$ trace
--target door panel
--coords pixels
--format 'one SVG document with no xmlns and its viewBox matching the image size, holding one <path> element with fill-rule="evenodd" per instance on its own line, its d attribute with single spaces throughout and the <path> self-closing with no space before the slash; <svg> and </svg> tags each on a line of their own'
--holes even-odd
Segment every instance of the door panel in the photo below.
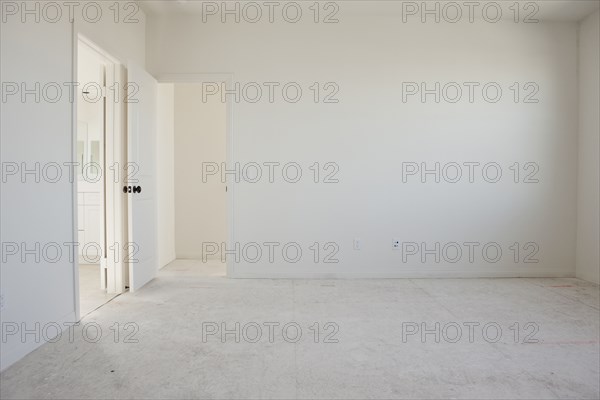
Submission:
<svg viewBox="0 0 600 400">
<path fill-rule="evenodd" d="M 128 197 L 128 246 L 129 254 L 128 258 L 129 268 L 130 290 L 134 291 L 138 290 L 156 276 L 158 270 L 156 221 L 157 215 L 156 190 L 157 126 L 157 92 L 158 88 L 156 80 L 144 70 L 134 65 L 128 65 L 129 100 L 128 105 L 128 154 L 127 179 L 126 186 L 131 186 L 132 190 L 122 194 Z"/>
</svg>

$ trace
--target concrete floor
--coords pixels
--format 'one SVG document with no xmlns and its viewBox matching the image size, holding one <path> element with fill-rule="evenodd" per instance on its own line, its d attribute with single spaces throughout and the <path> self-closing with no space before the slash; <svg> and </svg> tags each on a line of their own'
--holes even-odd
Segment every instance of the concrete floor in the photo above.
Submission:
<svg viewBox="0 0 600 400">
<path fill-rule="evenodd" d="M 86 317 L 81 323 L 98 323 L 104 332 L 97 344 L 83 339 L 81 329 L 76 330 L 73 344 L 65 336 L 55 343 L 44 345 L 0 375 L 1 398 L 104 398 L 207 398 L 230 399 L 244 398 L 361 399 L 438 398 L 499 399 L 599 399 L 599 287 L 576 279 L 462 279 L 396 280 L 232 280 L 224 278 L 221 264 L 204 265 L 198 262 L 179 260 L 162 270 L 159 277 L 138 293 L 122 295 Z M 252 322 L 264 327 L 262 339 L 252 344 L 256 331 L 249 324 L 238 344 L 233 335 L 203 337 L 202 328 L 218 326 L 224 321 L 229 329 Z M 436 343 L 434 335 L 402 337 L 410 323 L 426 322 L 431 330 L 440 321 L 440 343 Z M 138 343 L 125 343 L 125 323 L 134 322 L 140 329 L 134 336 Z M 288 328 L 286 342 L 282 325 L 296 322 L 304 331 L 297 343 L 291 343 L 295 331 Z M 483 324 L 497 323 L 503 333 L 494 344 L 494 329 L 489 329 L 486 340 L 481 331 Z M 334 332 L 335 325 L 324 326 L 327 322 L 336 323 L 340 330 L 333 336 L 339 343 L 325 343 L 325 336 Z M 452 344 L 456 332 L 450 322 L 463 326 L 463 338 Z M 539 343 L 522 343 L 535 326 L 540 328 L 533 338 Z M 471 344 L 465 323 L 477 322 Z M 267 322 L 275 322 L 273 343 L 269 343 Z M 317 344 L 311 327 L 316 322 L 321 324 Z M 514 336 L 515 322 L 520 322 L 517 344 Z M 119 322 L 119 337 L 110 329 Z"/>
<path fill-rule="evenodd" d="M 79 280 L 80 302 L 80 316 L 85 316 L 99 307 L 103 305 L 116 296 L 113 294 L 107 294 L 105 290 L 100 289 L 100 278 L 99 265 L 87 264 L 79 264 Z"/>
</svg>

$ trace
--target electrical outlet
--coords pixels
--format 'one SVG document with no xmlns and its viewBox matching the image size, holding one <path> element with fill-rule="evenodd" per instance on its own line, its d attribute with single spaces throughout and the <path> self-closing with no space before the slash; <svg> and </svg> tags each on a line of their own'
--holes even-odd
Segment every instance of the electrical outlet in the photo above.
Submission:
<svg viewBox="0 0 600 400">
<path fill-rule="evenodd" d="M 400 248 L 400 240 L 396 238 L 394 238 L 392 242 L 392 246 L 393 250 L 399 250 Z"/>
<path fill-rule="evenodd" d="M 360 250 L 361 248 L 361 242 L 359 238 L 355 238 L 353 242 L 353 249 L 356 250 Z"/>
</svg>

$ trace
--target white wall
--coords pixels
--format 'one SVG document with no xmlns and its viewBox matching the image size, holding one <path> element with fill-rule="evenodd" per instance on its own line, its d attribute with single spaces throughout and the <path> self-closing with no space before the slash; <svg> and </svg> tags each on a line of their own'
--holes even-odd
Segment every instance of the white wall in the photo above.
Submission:
<svg viewBox="0 0 600 400">
<path fill-rule="evenodd" d="M 64 180 L 58 183 L 35 182 L 36 177 L 30 174 L 23 185 L 19 174 L 3 180 L 1 191 L 1 231 L 3 254 L 0 284 L 4 305 L 1 315 L 1 323 L 25 323 L 30 330 L 36 322 L 41 323 L 71 321 L 75 320 L 73 263 L 64 257 L 52 264 L 37 260 L 33 254 L 21 261 L 21 252 L 11 256 L 7 255 L 6 242 L 25 243 L 29 250 L 37 244 L 75 242 L 74 230 L 72 185 Z M 4 167 L 7 163 L 25 163 L 32 170 L 36 162 L 41 166 L 46 163 L 71 161 L 72 156 L 71 124 L 72 120 L 71 104 L 66 96 L 56 103 L 41 102 L 37 104 L 31 95 L 26 103 L 22 103 L 19 95 L 1 103 L 1 159 Z M 1 24 L 1 82 L 25 82 L 32 88 L 35 82 L 71 82 L 71 31 L 68 23 L 50 25 L 26 24 L 10 20 Z M 23 344 L 18 334 L 1 344 L 1 367 L 4 368 L 38 346 L 32 338 Z"/>
<path fill-rule="evenodd" d="M 226 149 L 226 107 L 221 101 L 214 100 L 204 103 L 200 94 L 202 90 L 201 84 L 189 84 L 177 83 L 175 88 L 175 241 L 177 258 L 189 258 L 200 259 L 202 255 L 202 242 L 222 243 L 226 241 L 226 198 L 225 185 L 218 179 L 212 179 L 202 182 L 202 163 L 216 163 L 220 165 L 225 161 Z"/>
<path fill-rule="evenodd" d="M 596 12 L 582 21 L 579 30 L 579 139 L 578 205 L 577 258 L 577 277 L 600 284 L 600 262 L 599 249 L 600 237 L 599 226 L 600 216 L 599 212 L 600 206 L 600 118 L 599 114 L 600 106 L 599 92 L 600 84 L 600 13 Z"/>
<path fill-rule="evenodd" d="M 175 199 L 175 184 L 174 159 L 175 155 L 174 140 L 174 130 L 175 126 L 174 115 L 174 84 L 158 84 L 158 116 L 157 168 L 158 173 L 157 180 L 157 200 L 158 218 L 157 222 L 158 238 L 158 256 L 159 268 L 163 267 L 175 259 Z"/>
<path fill-rule="evenodd" d="M 79 17 L 76 21 L 76 28 L 78 32 L 94 42 L 99 47 L 126 65 L 130 61 L 142 66 L 146 63 L 146 48 L 145 44 L 146 32 L 146 15 L 140 7 L 132 8 L 133 2 L 126 0 L 118 0 L 110 2 L 96 2 L 102 6 L 102 17 L 97 21 L 82 18 L 80 14 L 74 14 Z M 117 2 L 121 3 L 117 18 L 120 23 L 115 23 L 115 6 Z M 89 9 L 90 18 L 94 18 L 93 9 Z M 80 2 L 82 6 L 87 2 Z M 94 3 L 92 0 L 86 3 Z"/>
<path fill-rule="evenodd" d="M 39 322 L 41 326 L 54 322 L 59 324 L 76 319 L 75 300 L 74 259 L 62 245 L 62 256 L 54 263 L 45 262 L 43 256 L 37 263 L 34 255 L 28 255 L 23 262 L 19 253 L 2 260 L 0 290 L 3 300 L 3 308 L 0 317 L 2 323 L 13 322 L 31 329 Z M 66 171 L 57 183 L 51 183 L 42 176 L 37 184 L 33 175 L 27 176 L 26 183 L 21 183 L 20 175 L 12 176 L 2 183 L 0 217 L 2 222 L 0 230 L 4 256 L 7 252 L 5 246 L 6 242 L 25 243 L 29 250 L 39 243 L 41 249 L 49 243 L 75 243 L 74 188 Z M 31 94 L 24 103 L 17 94 L 1 104 L 1 163 L 16 162 L 19 166 L 24 162 L 30 169 L 38 162 L 41 168 L 47 163 L 54 162 L 60 165 L 74 160 L 72 125 L 74 121 L 72 105 L 66 90 L 57 102 L 51 102 L 42 97 L 38 103 Z M 7 20 L 1 24 L 1 82 L 23 82 L 31 89 L 37 81 L 43 86 L 54 81 L 60 85 L 74 81 L 72 28 L 67 18 L 69 14 L 66 8 L 59 22 L 47 22 L 42 18 L 37 23 L 31 15 L 22 23 L 20 14 L 7 15 Z M 140 10 L 140 22 L 131 24 L 114 24 L 108 8 L 112 3 L 102 4 L 104 20 L 93 25 L 80 21 L 82 13 L 75 11 L 77 29 L 87 34 L 88 38 L 123 56 L 130 55 L 140 63 L 144 62 L 144 49 L 145 17 Z M 23 342 L 18 334 L 1 344 L 0 368 L 4 369 L 43 343 L 31 335 Z M 32 10 L 37 2 L 28 2 L 27 7 Z M 22 8 L 23 3 L 15 2 Z"/>
<path fill-rule="evenodd" d="M 242 259 L 233 270 L 237 276 L 575 276 L 577 145 L 577 23 L 516 24 L 506 20 L 498 23 L 402 23 L 398 16 L 386 12 L 387 2 L 376 3 L 380 13 L 344 14 L 341 2 L 340 24 L 313 24 L 309 17 L 296 24 L 198 22 L 198 16 L 167 16 L 150 21 L 147 53 L 149 70 L 156 75 L 175 73 L 233 73 L 235 82 L 299 82 L 306 92 L 302 100 L 294 105 L 283 101 L 233 104 L 233 158 L 240 163 L 276 161 L 301 163 L 305 178 L 299 183 L 239 183 L 234 190 L 234 241 L 241 243 L 275 241 L 300 243 L 304 257 L 297 263 L 284 262 L 280 252 L 273 264 L 265 257 L 255 264 Z M 462 101 L 457 104 L 402 102 L 401 86 L 403 82 L 499 82 L 506 93 L 498 104 Z M 402 183 L 402 162 L 497 162 L 504 168 L 501 183 L 469 182 L 421 184 L 417 179 Z M 480 253 L 472 264 L 466 255 L 455 263 L 410 258 L 404 264 L 400 251 L 391 250 L 393 237 L 405 242 L 441 243 L 478 241 L 499 243 L 504 253 L 499 263 L 485 263 Z M 309 87 L 315 82 L 337 82 L 339 104 L 313 104 Z M 539 84 L 538 104 L 514 104 L 508 87 L 514 82 Z M 310 164 L 336 162 L 340 167 L 338 184 L 312 183 Z M 512 183 L 511 164 L 537 162 L 539 184 Z M 313 263 L 311 244 L 333 242 L 339 245 L 338 264 Z M 524 249 L 515 264 L 510 246 L 514 243 L 538 243 L 537 264 L 523 263 Z M 352 250 L 353 238 L 360 238 L 362 250 Z"/>
</svg>

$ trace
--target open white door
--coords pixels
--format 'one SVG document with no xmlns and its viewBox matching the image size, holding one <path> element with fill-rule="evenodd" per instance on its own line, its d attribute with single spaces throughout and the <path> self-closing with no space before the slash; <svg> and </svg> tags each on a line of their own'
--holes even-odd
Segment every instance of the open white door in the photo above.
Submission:
<svg viewBox="0 0 600 400">
<path fill-rule="evenodd" d="M 128 163 L 125 180 L 124 195 L 128 197 L 128 240 L 129 284 L 131 292 L 138 290 L 156 276 L 158 269 L 157 246 L 157 200 L 156 191 L 157 173 L 156 169 L 157 157 L 157 94 L 158 87 L 155 79 L 144 70 L 130 63 L 128 67 L 128 138 L 127 143 Z"/>
</svg>

